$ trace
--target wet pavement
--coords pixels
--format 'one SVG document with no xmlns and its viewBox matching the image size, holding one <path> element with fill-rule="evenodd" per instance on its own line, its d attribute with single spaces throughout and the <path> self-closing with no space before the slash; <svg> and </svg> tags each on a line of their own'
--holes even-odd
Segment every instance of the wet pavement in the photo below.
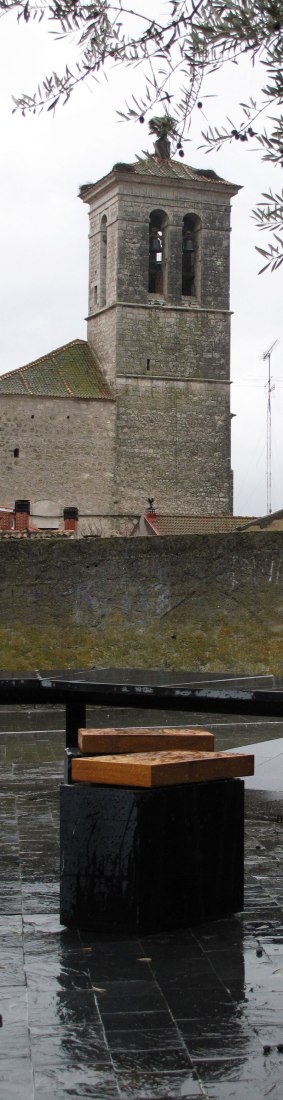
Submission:
<svg viewBox="0 0 283 1100">
<path fill-rule="evenodd" d="M 216 748 L 258 745 L 261 785 L 259 793 L 252 787 L 246 791 L 246 878 L 245 911 L 230 919 L 174 933 L 126 939 L 70 932 L 58 924 L 59 886 L 58 788 L 63 775 L 63 714 L 51 709 L 0 713 L 0 759 L 1 763 L 0 1010 L 4 1021 L 0 1033 L 0 1095 L 2 1100 L 64 1100 L 71 1097 L 98 1100 L 153 1100 L 206 1097 L 216 1100 L 283 1100 L 283 893 L 282 870 L 283 788 L 282 750 L 283 722 L 218 715 L 189 715 L 190 723 L 216 732 Z M 184 715 L 146 711 L 146 724 L 183 725 Z M 268 767 L 268 785 L 276 775 L 276 791 L 263 788 L 264 765 Z M 95 724 L 109 725 L 109 712 L 101 710 Z M 131 724 L 132 713 L 119 711 L 119 724 Z M 144 716 L 136 714 L 135 722 L 142 724 Z M 282 769 L 282 796 L 278 777 Z"/>
</svg>

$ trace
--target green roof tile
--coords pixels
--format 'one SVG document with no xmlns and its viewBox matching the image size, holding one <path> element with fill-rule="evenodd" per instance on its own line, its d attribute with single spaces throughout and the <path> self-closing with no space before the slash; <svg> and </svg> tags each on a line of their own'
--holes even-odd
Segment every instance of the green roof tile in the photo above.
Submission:
<svg viewBox="0 0 283 1100">
<path fill-rule="evenodd" d="M 29 396 L 45 396 L 88 399 L 113 399 L 113 395 L 107 382 L 104 378 L 88 343 L 81 340 L 75 340 L 33 362 L 0 377 L 0 394 L 15 394 Z"/>
<path fill-rule="evenodd" d="M 0 392 L 8 394 L 20 394 L 25 395 L 27 392 L 19 370 L 18 372 L 13 372 L 9 375 L 5 375 L 0 379 L 0 383 L 5 380 L 5 385 L 2 385 Z"/>
</svg>

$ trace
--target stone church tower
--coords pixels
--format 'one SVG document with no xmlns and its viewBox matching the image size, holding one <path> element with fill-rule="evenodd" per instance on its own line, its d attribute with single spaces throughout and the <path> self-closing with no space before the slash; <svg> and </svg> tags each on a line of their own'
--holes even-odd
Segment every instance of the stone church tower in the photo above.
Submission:
<svg viewBox="0 0 283 1100">
<path fill-rule="evenodd" d="M 212 171 L 198 170 L 162 154 L 157 141 L 154 154 L 137 160 L 134 164 L 117 163 L 106 177 L 81 187 L 80 196 L 89 206 L 90 218 L 88 341 L 116 399 L 115 453 L 113 484 L 113 512 L 143 511 L 149 496 L 153 498 L 158 513 L 228 514 L 232 512 L 232 477 L 230 455 L 230 324 L 229 289 L 230 201 L 239 188 L 221 179 Z"/>
<path fill-rule="evenodd" d="M 88 341 L 76 340 L 0 377 L 0 507 L 11 510 L 16 500 L 29 500 L 33 526 L 60 525 L 65 505 L 79 509 L 81 533 L 134 534 L 143 530 L 141 521 L 151 497 L 159 517 L 228 516 L 232 513 L 232 476 L 230 462 L 230 383 L 229 378 L 230 334 L 229 281 L 230 201 L 239 188 L 219 178 L 214 172 L 194 169 L 170 157 L 170 150 L 156 142 L 155 151 L 132 164 L 117 163 L 105 178 L 81 188 L 81 197 L 90 207 L 90 240 Z"/>
</svg>

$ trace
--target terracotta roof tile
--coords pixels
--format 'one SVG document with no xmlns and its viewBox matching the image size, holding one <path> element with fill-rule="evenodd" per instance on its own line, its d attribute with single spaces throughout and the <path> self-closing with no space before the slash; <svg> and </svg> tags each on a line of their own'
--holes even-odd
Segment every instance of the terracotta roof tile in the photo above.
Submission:
<svg viewBox="0 0 283 1100">
<path fill-rule="evenodd" d="M 213 170 L 207 169 L 196 169 L 182 161 L 172 159 L 162 159 L 154 154 L 139 158 L 131 166 L 131 170 L 138 175 L 149 174 L 155 176 L 176 178 L 199 181 L 204 180 L 204 182 L 227 183 L 227 181 L 218 176 Z"/>
<path fill-rule="evenodd" d="M 0 394 L 15 394 L 29 396 L 71 397 L 89 399 L 114 399 L 111 390 L 103 376 L 88 342 L 81 340 L 74 340 L 33 362 L 0 377 Z"/>
<path fill-rule="evenodd" d="M 252 521 L 254 517 L 224 516 L 226 515 L 219 516 L 213 515 L 209 516 L 187 515 L 157 515 L 156 517 L 146 514 L 145 519 L 155 533 L 162 536 L 194 534 L 227 533 L 231 533 Z"/>
<path fill-rule="evenodd" d="M 189 183 L 190 180 L 207 185 L 211 187 L 212 183 L 216 185 L 227 187 L 230 193 L 235 193 L 241 189 L 239 185 L 233 184 L 217 175 L 217 173 L 210 169 L 198 169 L 178 160 L 171 159 L 163 159 L 153 154 L 149 154 L 138 158 L 133 163 L 119 162 L 115 163 L 111 171 L 105 177 L 95 182 L 85 184 L 80 187 L 79 195 L 86 202 L 92 191 L 93 187 L 103 182 L 116 173 L 137 175 L 141 176 L 146 175 L 162 178 L 180 179 Z"/>
</svg>

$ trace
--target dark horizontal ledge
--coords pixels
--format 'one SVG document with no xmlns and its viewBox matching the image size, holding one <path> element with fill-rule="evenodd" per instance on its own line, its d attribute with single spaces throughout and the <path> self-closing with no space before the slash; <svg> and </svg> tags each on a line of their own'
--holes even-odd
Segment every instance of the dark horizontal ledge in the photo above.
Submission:
<svg viewBox="0 0 283 1100">
<path fill-rule="evenodd" d="M 13 674 L 3 672 L 0 676 L 0 705 L 53 704 L 69 705 L 76 700 L 87 705 L 178 710 L 231 712 L 281 716 L 283 712 L 283 681 L 272 676 L 250 677 L 230 677 L 218 674 L 211 677 L 196 673 L 165 674 L 160 672 L 134 670 L 40 671 Z"/>
</svg>

